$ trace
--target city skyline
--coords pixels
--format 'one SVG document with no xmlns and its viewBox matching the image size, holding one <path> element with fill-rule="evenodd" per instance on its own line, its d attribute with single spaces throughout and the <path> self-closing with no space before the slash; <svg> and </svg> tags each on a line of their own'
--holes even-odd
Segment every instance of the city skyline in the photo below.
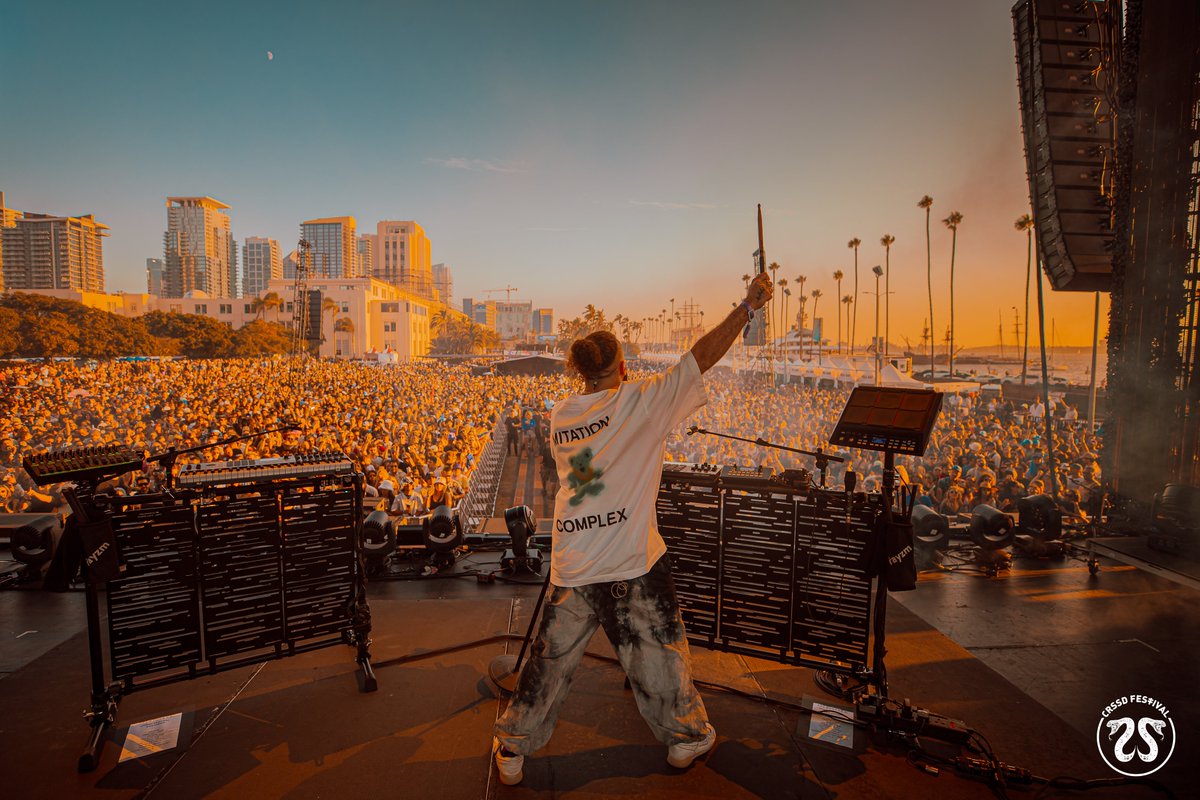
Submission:
<svg viewBox="0 0 1200 800">
<path fill-rule="evenodd" d="M 842 293 L 853 292 L 851 239 L 860 238 L 858 346 L 873 335 L 873 265 L 884 262 L 880 236 L 892 233 L 892 341 L 919 340 L 926 310 L 923 194 L 933 195 L 932 232 L 936 331 L 948 323 L 949 232 L 940 220 L 954 210 L 963 212 L 956 255 L 956 342 L 968 346 L 995 343 L 997 320 L 1024 306 L 1025 239 L 1012 222 L 1028 209 L 1008 3 L 957 4 L 940 0 L 916 8 L 861 2 L 814 8 L 766 3 L 743 9 L 705 3 L 678 9 L 620 4 L 592 8 L 536 3 L 513 10 L 468 4 L 452 8 L 244 9 L 215 59 L 203 43 L 224 30 L 223 14 L 133 5 L 61 15 L 44 8 L 19 6 L 0 35 L 0 64 L 11 74 L 36 72 L 44 85 L 87 69 L 93 80 L 122 87 L 65 107 L 19 80 L 8 84 L 9 108 L 25 111 L 5 129 L 12 148 L 24 156 L 0 163 L 0 183 L 14 208 L 92 213 L 110 228 L 104 259 L 109 290 L 143 291 L 146 257 L 161 257 L 163 197 L 212 195 L 229 204 L 233 238 L 274 237 L 290 253 L 303 220 L 346 214 L 362 220 L 416 220 L 432 242 L 432 262 L 454 264 L 455 295 L 483 297 L 485 289 L 516 285 L 516 296 L 570 319 L 590 304 L 637 319 L 656 315 L 671 297 L 696 299 L 711 326 L 738 299 L 755 245 L 754 206 L 764 204 L 767 259 L 782 264 L 779 276 L 821 290 L 826 332 L 833 333 L 834 269 L 847 273 Z M 1090 343 L 1092 295 L 1048 293 L 1046 304 L 1063 346 Z M 388 37 L 400 24 L 423 33 L 398 50 Z M 49 54 L 34 47 L 53 28 L 64 46 Z M 329 48 L 304 47 L 314 29 L 328 37 Z M 180 95 L 168 109 L 158 99 L 168 86 Z M 184 41 L 169 33 L 183 26 L 194 32 Z"/>
</svg>

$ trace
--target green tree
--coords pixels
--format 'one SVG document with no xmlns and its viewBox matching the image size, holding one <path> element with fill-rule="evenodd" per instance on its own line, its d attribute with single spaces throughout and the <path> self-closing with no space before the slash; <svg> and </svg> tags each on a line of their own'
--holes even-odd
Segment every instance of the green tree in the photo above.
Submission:
<svg viewBox="0 0 1200 800">
<path fill-rule="evenodd" d="M 0 306 L 0 358 L 17 356 L 21 341 L 19 330 L 21 320 L 19 314 L 14 310 Z"/>
<path fill-rule="evenodd" d="M 233 333 L 231 344 L 231 355 L 241 358 L 248 358 L 289 354 L 291 346 L 291 334 L 281 323 L 256 320 L 249 323 Z"/>
<path fill-rule="evenodd" d="M 27 320 L 21 326 L 24 356 L 46 358 L 65 356 L 75 356 L 79 348 L 76 327 L 63 317 L 55 315 L 48 315 L 34 324 Z"/>
<path fill-rule="evenodd" d="M 224 323 L 206 316 L 153 311 L 145 315 L 143 319 L 149 332 L 154 336 L 167 337 L 178 340 L 181 354 L 194 358 L 220 358 L 228 356 L 232 347 L 232 332 Z"/>
</svg>

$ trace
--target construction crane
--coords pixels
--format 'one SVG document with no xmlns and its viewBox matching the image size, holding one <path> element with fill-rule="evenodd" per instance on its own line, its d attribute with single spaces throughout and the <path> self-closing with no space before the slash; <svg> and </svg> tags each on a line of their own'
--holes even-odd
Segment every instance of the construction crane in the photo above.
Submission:
<svg viewBox="0 0 1200 800">
<path fill-rule="evenodd" d="M 485 290 L 485 294 L 492 294 L 502 292 L 506 292 L 506 302 L 511 302 L 511 292 L 518 291 L 520 290 L 516 287 L 506 286 L 505 288 L 488 290 Z"/>
</svg>

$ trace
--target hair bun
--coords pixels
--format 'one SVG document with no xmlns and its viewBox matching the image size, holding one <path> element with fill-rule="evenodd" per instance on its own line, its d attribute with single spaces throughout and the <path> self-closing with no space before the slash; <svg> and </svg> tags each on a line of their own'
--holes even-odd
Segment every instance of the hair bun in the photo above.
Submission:
<svg viewBox="0 0 1200 800">
<path fill-rule="evenodd" d="M 586 379 L 591 379 L 605 372 L 613 363 L 620 351 L 620 346 L 615 336 L 609 331 L 596 331 L 584 338 L 578 339 L 571 344 L 568 359 L 568 365 Z"/>
</svg>

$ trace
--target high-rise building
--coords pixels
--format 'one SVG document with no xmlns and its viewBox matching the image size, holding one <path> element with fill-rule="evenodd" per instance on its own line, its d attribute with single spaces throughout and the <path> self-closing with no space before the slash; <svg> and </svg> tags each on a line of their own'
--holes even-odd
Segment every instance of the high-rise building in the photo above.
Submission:
<svg viewBox="0 0 1200 800">
<path fill-rule="evenodd" d="M 433 282 L 431 264 L 431 245 L 422 227 L 414 221 L 380 221 L 377 226 L 376 243 L 377 247 L 374 257 L 374 277 L 426 297 L 432 296 Z"/>
<path fill-rule="evenodd" d="M 25 212 L 11 227 L 0 227 L 0 248 L 4 252 L 3 271 L 4 288 L 11 290 L 64 289 L 104 292 L 102 241 L 109 226 L 96 222 L 93 215 L 63 217 Z"/>
<path fill-rule="evenodd" d="M 147 291 L 150 295 L 159 296 L 163 296 L 163 284 L 165 264 L 163 259 L 153 258 L 146 258 L 147 287 Z"/>
<path fill-rule="evenodd" d="M 361 277 L 369 277 L 373 275 L 374 267 L 374 254 L 376 247 L 375 243 L 377 238 L 375 234 L 360 234 L 357 240 L 357 274 Z"/>
<path fill-rule="evenodd" d="M 237 254 L 229 216 L 225 212 L 229 206 L 210 197 L 167 197 L 168 227 L 164 235 L 164 297 L 182 297 L 194 292 L 203 292 L 212 297 L 237 297 Z"/>
<path fill-rule="evenodd" d="M 526 340 L 533 331 L 532 319 L 533 313 L 532 301 L 495 301 L 494 329 L 498 332 L 501 340 Z"/>
<path fill-rule="evenodd" d="M 264 293 L 270 280 L 284 277 L 284 269 L 278 240 L 263 237 L 247 237 L 243 244 L 242 271 L 243 276 L 242 295 L 246 297 L 256 297 Z"/>
<path fill-rule="evenodd" d="M 453 282 L 451 270 L 449 266 L 443 263 L 433 265 L 431 269 L 433 286 L 438 293 L 441 302 L 449 306 L 452 300 Z"/>
<path fill-rule="evenodd" d="M 297 265 L 299 259 L 298 250 L 293 250 L 282 258 L 283 270 L 283 277 L 287 280 L 294 280 L 296 276 Z"/>
<path fill-rule="evenodd" d="M 4 193 L 0 190 L 0 231 L 4 228 L 14 227 L 17 219 L 23 216 L 21 212 L 14 209 L 10 209 L 5 206 Z M 0 291 L 3 291 L 5 287 L 4 280 L 3 238 L 0 232 Z"/>
<path fill-rule="evenodd" d="M 356 220 L 351 216 L 342 216 L 310 220 L 301 223 L 301 238 L 309 242 L 311 246 L 311 261 L 309 265 L 309 278 L 346 277 L 356 277 L 358 257 L 356 234 Z"/>
<path fill-rule="evenodd" d="M 463 301 L 463 312 L 475 323 L 495 330 L 497 325 L 497 305 L 495 301 L 490 300 L 482 302 L 476 302 L 469 298 Z"/>
<path fill-rule="evenodd" d="M 542 308 L 533 310 L 532 319 L 532 328 L 535 335 L 540 336 L 551 336 L 555 334 L 554 325 L 553 310 L 549 308 Z"/>
</svg>

